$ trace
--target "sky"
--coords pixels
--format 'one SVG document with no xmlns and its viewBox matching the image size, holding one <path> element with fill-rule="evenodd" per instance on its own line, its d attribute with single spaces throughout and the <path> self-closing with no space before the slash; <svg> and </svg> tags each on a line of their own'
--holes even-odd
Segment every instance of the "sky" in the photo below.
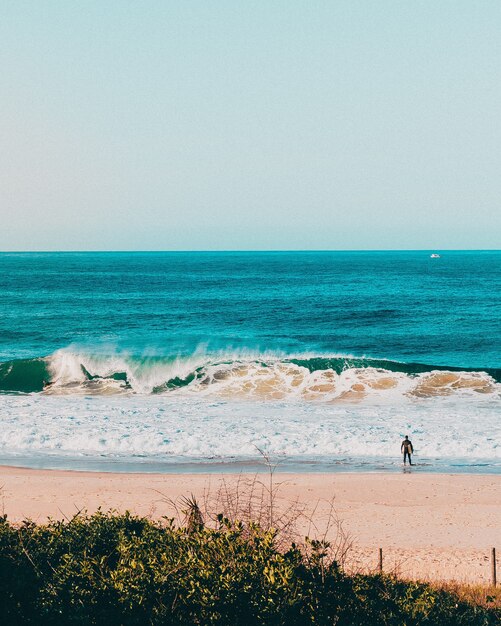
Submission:
<svg viewBox="0 0 501 626">
<path fill-rule="evenodd" d="M 501 238 L 501 1 L 492 0 L 397 0 L 105 0 L 1 0 L 0 11 L 0 250 L 456 249 L 500 248 Z"/>
</svg>

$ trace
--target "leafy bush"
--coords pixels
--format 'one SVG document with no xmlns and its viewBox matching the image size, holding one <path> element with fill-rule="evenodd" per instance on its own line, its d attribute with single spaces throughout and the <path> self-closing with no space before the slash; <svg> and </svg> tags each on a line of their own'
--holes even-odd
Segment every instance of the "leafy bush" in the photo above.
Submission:
<svg viewBox="0 0 501 626">
<path fill-rule="evenodd" d="M 286 551 L 277 549 L 276 531 L 262 529 L 257 525 L 232 522 L 220 515 L 216 529 L 205 528 L 201 519 L 196 516 L 184 527 L 177 527 L 171 519 L 160 523 L 126 514 L 97 513 L 91 516 L 78 516 L 68 522 L 53 521 L 43 526 L 28 521 L 17 527 L 0 517 L 0 619 L 2 624 L 54 625 L 58 624 L 191 625 L 227 624 L 233 626 L 259 624 L 295 626 L 304 624 L 373 625 L 486 625 L 499 623 L 500 613 L 459 600 L 457 595 L 422 584 L 405 582 L 382 576 L 347 576 L 328 555 L 327 543 L 309 540 L 302 549 L 292 543 Z"/>
</svg>

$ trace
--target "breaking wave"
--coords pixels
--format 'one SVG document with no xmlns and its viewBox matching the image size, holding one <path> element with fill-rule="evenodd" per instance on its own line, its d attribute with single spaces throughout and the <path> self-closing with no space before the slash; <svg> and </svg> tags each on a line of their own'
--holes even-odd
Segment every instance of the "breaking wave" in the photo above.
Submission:
<svg viewBox="0 0 501 626">
<path fill-rule="evenodd" d="M 368 396 L 384 396 L 393 393 L 410 397 L 431 397 L 455 394 L 501 394 L 501 368 L 490 368 L 480 371 L 474 369 L 398 362 L 389 360 L 337 355 L 289 355 L 241 353 L 237 352 L 212 355 L 197 353 L 187 357 L 134 357 L 122 354 L 107 356 L 87 354 L 64 349 L 46 357 L 14 360 L 0 363 L 0 393 L 39 393 L 55 395 L 176 394 L 200 394 L 225 398 L 271 400 L 295 399 L 314 401 L 358 400 Z"/>
</svg>

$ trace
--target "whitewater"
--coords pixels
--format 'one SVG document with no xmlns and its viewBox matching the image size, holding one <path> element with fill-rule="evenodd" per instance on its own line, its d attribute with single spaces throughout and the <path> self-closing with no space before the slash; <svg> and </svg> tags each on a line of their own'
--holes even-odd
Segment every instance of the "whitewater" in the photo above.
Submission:
<svg viewBox="0 0 501 626">
<path fill-rule="evenodd" d="M 318 471 L 390 470 L 400 469 L 399 443 L 406 433 L 413 439 L 418 471 L 501 472 L 501 322 L 500 318 L 501 254 L 452 252 L 435 262 L 426 253 L 352 253 L 0 254 L 0 462 L 20 465 L 125 471 L 197 471 L 259 468 L 264 452 L 283 469 Z"/>
</svg>

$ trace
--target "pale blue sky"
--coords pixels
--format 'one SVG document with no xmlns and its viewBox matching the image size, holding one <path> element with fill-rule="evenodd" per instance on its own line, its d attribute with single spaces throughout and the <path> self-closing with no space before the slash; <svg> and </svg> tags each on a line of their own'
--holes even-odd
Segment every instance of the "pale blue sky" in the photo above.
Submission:
<svg viewBox="0 0 501 626">
<path fill-rule="evenodd" d="M 114 0 L 2 0 L 0 7 L 0 249 L 260 249 L 499 248 L 501 240 L 501 2 L 494 0 L 337 1 L 255 0 Z"/>
</svg>

